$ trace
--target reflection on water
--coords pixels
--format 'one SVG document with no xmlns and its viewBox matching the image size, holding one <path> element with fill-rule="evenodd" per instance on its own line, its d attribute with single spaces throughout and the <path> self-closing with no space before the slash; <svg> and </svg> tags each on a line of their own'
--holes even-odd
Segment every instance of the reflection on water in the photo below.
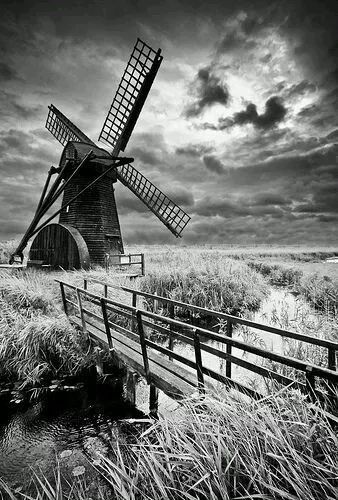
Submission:
<svg viewBox="0 0 338 500">
<path fill-rule="evenodd" d="M 308 303 L 300 296 L 296 296 L 284 289 L 272 288 L 269 296 L 263 301 L 259 310 L 246 318 L 258 323 L 293 331 L 299 331 L 313 336 L 317 335 L 323 322 L 323 316 L 314 311 Z M 233 331 L 233 338 L 243 341 L 249 344 L 282 354 L 290 354 L 290 340 L 281 338 L 281 336 L 240 325 L 236 325 Z M 250 386 L 255 386 L 257 390 L 265 391 L 266 387 L 261 377 L 238 365 L 232 364 L 232 378 L 237 381 Z M 225 369 L 226 361 L 211 354 L 203 351 L 202 356 L 203 365 L 215 371 L 225 375 Z M 237 348 L 232 348 L 232 354 L 246 361 L 260 365 L 264 363 L 264 359 Z M 191 359 L 195 359 L 194 347 L 177 340 L 174 344 L 174 351 Z M 226 344 L 208 340 L 208 344 L 224 352 L 226 351 Z"/>
<path fill-rule="evenodd" d="M 52 469 L 58 461 L 65 476 L 71 477 L 77 467 L 82 466 L 90 473 L 91 467 L 87 458 L 94 460 L 98 458 L 97 453 L 107 454 L 110 448 L 118 438 L 125 439 L 132 434 L 134 425 L 126 419 L 144 417 L 142 413 L 119 396 L 110 391 L 96 394 L 94 398 L 88 398 L 88 394 L 84 390 L 76 393 L 50 394 L 38 402 L 13 410 L 2 408 L 0 419 L 0 476 L 14 487 L 25 483 L 31 475 L 30 467 L 42 472 L 47 477 L 53 477 Z"/>
</svg>

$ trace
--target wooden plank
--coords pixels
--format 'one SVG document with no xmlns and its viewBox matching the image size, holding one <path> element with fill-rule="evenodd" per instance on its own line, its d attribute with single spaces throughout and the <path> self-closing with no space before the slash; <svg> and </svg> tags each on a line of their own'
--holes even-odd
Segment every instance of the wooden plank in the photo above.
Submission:
<svg viewBox="0 0 338 500">
<path fill-rule="evenodd" d="M 175 369 L 176 373 L 180 373 L 181 377 L 171 372 L 165 368 L 168 363 L 173 364 L 161 356 L 154 353 L 150 349 L 148 355 L 149 365 L 149 369 L 152 381 L 159 389 L 175 399 L 182 399 L 196 392 L 196 381 L 194 375 L 183 368 L 175 364 Z M 125 338 L 116 332 L 111 332 L 114 342 L 115 351 L 123 362 L 129 367 L 134 369 L 145 377 L 146 375 L 143 363 L 143 359 L 140 345 L 135 342 Z M 87 324 L 88 333 L 99 343 L 106 348 L 107 346 L 106 334 L 96 326 Z M 81 328 L 81 322 L 78 318 L 72 317 L 71 321 Z"/>
</svg>

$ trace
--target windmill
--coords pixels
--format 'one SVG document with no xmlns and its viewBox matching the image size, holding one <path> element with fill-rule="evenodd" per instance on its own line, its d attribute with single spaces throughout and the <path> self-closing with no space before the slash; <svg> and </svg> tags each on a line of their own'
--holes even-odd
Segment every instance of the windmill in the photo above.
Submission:
<svg viewBox="0 0 338 500">
<path fill-rule="evenodd" d="M 161 221 L 176 237 L 180 236 L 190 218 L 186 213 L 131 164 L 134 159 L 119 156 L 120 152 L 125 150 L 131 135 L 163 58 L 160 49 L 156 51 L 140 39 L 137 39 L 98 138 L 113 149 L 109 152 L 99 147 L 54 106 L 50 105 L 46 123 L 46 127 L 64 147 L 58 168 L 51 167 L 33 219 L 10 261 L 14 262 L 17 256 L 23 261 L 23 251 L 29 240 L 34 236 L 29 255 L 29 262 L 67 269 L 87 267 L 91 264 L 103 265 L 107 255 L 124 252 L 121 230 L 115 200 L 113 183 L 119 181 L 132 191 Z M 41 220 L 59 198 L 63 195 L 61 207 L 43 222 Z M 58 215 L 59 223 L 50 223 Z M 52 175 L 56 175 L 54 182 L 50 185 Z"/>
</svg>

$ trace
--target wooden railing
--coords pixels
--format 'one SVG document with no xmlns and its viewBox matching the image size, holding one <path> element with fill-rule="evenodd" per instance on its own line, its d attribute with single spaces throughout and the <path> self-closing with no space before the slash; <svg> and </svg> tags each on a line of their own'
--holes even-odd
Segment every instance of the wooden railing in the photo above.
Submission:
<svg viewBox="0 0 338 500">
<path fill-rule="evenodd" d="M 65 313 L 69 314 L 69 305 L 79 312 L 84 332 L 93 319 L 99 323 L 106 334 L 108 346 L 113 349 L 112 331 L 119 332 L 136 341 L 141 345 L 145 371 L 149 380 L 148 348 L 166 355 L 171 360 L 175 360 L 196 371 L 199 389 L 204 390 L 204 375 L 221 382 L 229 383 L 238 389 L 248 392 L 252 397 L 262 397 L 259 393 L 231 379 L 232 364 L 238 365 L 271 381 L 275 381 L 285 386 L 298 387 L 302 392 L 310 394 L 312 398 L 321 399 L 323 387 L 316 391 L 317 380 L 327 382 L 328 396 L 336 402 L 337 398 L 338 376 L 336 369 L 336 354 L 338 343 L 328 340 L 309 337 L 305 335 L 257 323 L 234 316 L 125 287 L 121 287 L 98 280 L 85 278 L 85 288 L 80 288 L 59 280 Z M 321 347 L 328 351 L 328 369 L 305 361 L 267 350 L 232 337 L 234 324 L 241 324 L 256 329 Z M 175 319 L 175 308 L 180 308 L 208 316 L 216 317 L 226 322 L 226 333 L 218 333 Z M 294 369 L 304 376 L 292 378 L 265 367 L 233 355 L 232 348 L 236 348 L 241 350 Z M 202 357 L 203 351 L 226 361 L 226 375 L 216 372 L 203 364 Z M 137 302 L 139 296 L 167 306 L 168 316 L 139 308 Z M 191 360 L 173 350 L 173 341 L 174 337 L 193 347 L 195 359 Z M 108 288 L 118 289 L 131 294 L 131 305 L 119 302 L 106 297 Z M 159 344 L 147 337 L 146 329 L 164 334 L 168 341 L 168 347 Z M 105 297 L 88 290 L 89 281 L 104 286 Z M 225 351 L 207 343 L 212 340 L 225 345 Z M 66 295 L 66 289 L 72 290 L 76 297 L 76 302 Z M 119 323 L 122 317 L 129 324 L 123 326 Z M 84 305 L 84 299 L 90 304 L 91 309 Z M 93 311 L 94 306 L 99 308 Z"/>
<path fill-rule="evenodd" d="M 138 254 L 120 254 L 108 255 L 106 262 L 106 270 L 113 266 L 126 266 L 130 267 L 136 265 L 140 265 L 140 270 L 141 276 L 145 276 L 145 264 L 144 253 Z"/>
</svg>

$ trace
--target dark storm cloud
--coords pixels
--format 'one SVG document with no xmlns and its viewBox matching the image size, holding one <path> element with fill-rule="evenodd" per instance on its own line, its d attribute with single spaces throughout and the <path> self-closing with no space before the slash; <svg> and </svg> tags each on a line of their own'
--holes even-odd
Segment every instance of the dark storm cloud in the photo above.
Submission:
<svg viewBox="0 0 338 500">
<path fill-rule="evenodd" d="M 216 216 L 221 217 L 226 219 L 235 216 L 239 217 L 258 216 L 264 216 L 268 215 L 274 218 L 282 218 L 289 209 L 284 199 L 282 203 L 278 203 L 276 198 L 275 203 L 265 203 L 263 199 L 261 203 L 259 200 L 251 200 L 250 198 L 238 197 L 235 199 L 228 198 L 210 197 L 208 196 L 198 201 L 192 211 L 197 214 L 205 217 Z M 271 198 L 274 194 L 270 194 Z"/>
<path fill-rule="evenodd" d="M 18 75 L 17 75 L 16 71 L 7 64 L 4 62 L 0 62 L 0 81 L 4 82 L 12 80 L 18 79 Z"/>
<path fill-rule="evenodd" d="M 213 149 L 214 148 L 205 145 L 197 144 L 189 144 L 189 145 L 181 147 L 176 148 L 176 152 L 175 150 L 176 155 L 183 155 L 194 158 L 200 157 L 204 154 L 210 153 Z"/>
<path fill-rule="evenodd" d="M 185 115 L 187 118 L 196 117 L 202 113 L 207 108 L 215 104 L 227 105 L 229 97 L 229 93 L 225 84 L 221 81 L 219 77 L 213 74 L 211 66 L 200 69 L 192 86 L 196 94 L 196 100 L 186 108 Z"/>
<path fill-rule="evenodd" d="M 291 203 L 291 200 L 284 197 L 280 194 L 276 193 L 271 193 L 268 192 L 264 193 L 258 193 L 252 197 L 251 202 L 252 205 L 260 206 L 279 205 L 283 205 L 281 206 L 287 205 Z"/>
<path fill-rule="evenodd" d="M 266 101 L 264 113 L 258 114 L 256 105 L 252 103 L 248 104 L 245 110 L 235 113 L 232 118 L 226 119 L 224 124 L 226 127 L 237 125 L 252 124 L 258 128 L 268 129 L 273 127 L 283 120 L 287 112 L 286 108 L 279 97 L 273 96 Z"/>
<path fill-rule="evenodd" d="M 210 171 L 219 175 L 224 174 L 226 170 L 224 165 L 216 156 L 212 155 L 206 155 L 204 156 L 203 157 L 203 162 L 206 168 Z"/>
</svg>

